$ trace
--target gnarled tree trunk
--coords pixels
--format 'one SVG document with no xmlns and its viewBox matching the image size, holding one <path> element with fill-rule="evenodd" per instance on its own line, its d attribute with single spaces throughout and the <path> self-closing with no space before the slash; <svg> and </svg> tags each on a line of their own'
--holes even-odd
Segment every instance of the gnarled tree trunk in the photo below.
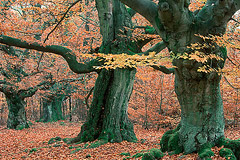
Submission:
<svg viewBox="0 0 240 160">
<path fill-rule="evenodd" d="M 17 95 L 6 95 L 6 98 L 8 106 L 9 111 L 7 123 L 7 127 L 11 129 L 19 129 L 28 128 L 29 126 L 27 122 L 26 114 L 25 109 L 25 101 Z"/>
<path fill-rule="evenodd" d="M 129 141 L 136 141 L 137 139 L 134 132 L 132 124 L 128 118 L 128 114 L 127 112 L 129 99 L 132 92 L 133 84 L 135 76 L 136 70 L 129 68 L 121 68 L 123 69 L 116 68 L 118 69 L 110 70 L 102 69 L 98 76 L 95 84 L 93 98 L 92 103 L 90 109 L 88 113 L 87 120 L 81 128 L 81 132 L 76 138 L 72 139 L 72 143 L 73 142 L 83 141 L 82 142 L 98 140 L 103 140 L 106 142 L 120 142 L 124 140 Z M 132 28 L 131 18 L 124 5 L 118 0 L 97 0 L 96 5 L 98 12 L 100 22 L 101 26 L 101 33 L 103 37 L 103 42 L 99 52 L 109 54 L 107 53 L 118 54 L 125 53 L 128 49 L 128 45 L 132 43 L 132 48 L 138 49 L 134 45 L 130 40 L 131 32 L 128 28 Z"/>
<path fill-rule="evenodd" d="M 198 73 L 198 75 L 203 75 L 197 79 L 191 78 L 185 75 L 186 74 L 192 75 L 191 74 L 190 70 L 179 67 L 177 68 L 175 74 L 175 91 L 177 95 L 181 108 L 181 127 L 179 131 L 178 130 L 180 140 L 179 145 L 182 145 L 185 152 L 190 153 L 194 151 L 199 150 L 202 145 L 207 143 L 216 144 L 219 138 L 224 137 L 224 129 L 225 125 L 224 121 L 223 106 L 220 91 L 220 87 L 219 83 L 221 78 L 222 77 L 215 73 L 208 74 Z M 197 74 L 197 71 L 194 72 L 192 71 L 193 74 Z"/>
<path fill-rule="evenodd" d="M 106 70 L 102 70 L 99 75 L 95 84 L 93 99 L 88 115 L 87 120 L 81 128 L 81 133 L 71 142 L 83 141 L 81 142 L 92 141 L 96 139 L 103 140 L 110 142 L 120 142 L 124 140 L 131 141 L 135 141 L 136 137 L 133 130 L 133 126 L 128 117 L 127 108 L 128 110 L 128 102 L 131 94 L 136 71 L 135 69 L 117 69 L 113 71 Z"/>
<path fill-rule="evenodd" d="M 212 156 L 211 147 L 218 144 L 218 141 L 224 137 L 224 125 L 223 106 L 219 88 L 221 76 L 219 74 L 219 69 L 223 68 L 227 55 L 226 49 L 214 41 L 214 36 L 221 36 L 225 33 L 228 22 L 236 11 L 240 9 L 240 0 L 207 0 L 203 8 L 192 13 L 189 8 L 191 1 L 187 0 L 180 1 L 172 0 L 159 0 L 158 5 L 148 0 L 120 0 L 124 3 L 135 10 L 149 20 L 163 40 L 170 52 L 173 59 L 173 64 L 175 67 L 175 90 L 182 110 L 181 117 L 181 123 L 177 128 L 166 132 L 162 138 L 161 143 L 161 147 L 163 151 L 173 151 L 177 153 L 183 152 L 188 153 L 199 151 L 200 158 L 208 158 Z M 240 156 L 236 148 L 240 146 L 240 141 L 230 147 L 239 159 Z M 201 68 L 202 72 L 197 69 L 204 66 L 205 70 Z M 158 69 L 163 71 L 163 66 Z"/>
</svg>

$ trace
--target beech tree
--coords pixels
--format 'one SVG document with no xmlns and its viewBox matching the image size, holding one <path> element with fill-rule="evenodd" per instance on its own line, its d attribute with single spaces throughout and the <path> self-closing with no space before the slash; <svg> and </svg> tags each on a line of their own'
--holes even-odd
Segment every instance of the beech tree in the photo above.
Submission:
<svg viewBox="0 0 240 160">
<path fill-rule="evenodd" d="M 36 43 L 29 43 L 20 39 L 10 37 L 5 35 L 0 35 L 0 43 L 6 44 L 10 46 L 13 46 L 41 51 L 54 53 L 63 57 L 67 62 L 72 71 L 79 74 L 83 73 L 98 72 L 98 77 L 96 81 L 93 94 L 93 99 L 88 114 L 87 120 L 81 128 L 81 131 L 77 137 L 72 139 L 71 142 L 79 142 L 93 141 L 97 139 L 106 142 L 121 142 L 122 140 L 133 141 L 137 140 L 133 130 L 133 126 L 128 117 L 127 112 L 128 102 L 132 91 L 133 83 L 136 71 L 134 68 L 129 68 L 123 69 L 119 68 L 114 70 L 97 69 L 93 66 L 98 66 L 103 63 L 98 59 L 94 59 L 88 62 L 82 63 L 78 62 L 76 55 L 73 51 L 65 47 L 56 45 L 44 45 Z M 96 6 L 98 13 L 100 24 L 100 29 L 102 36 L 102 44 L 98 52 L 103 53 L 109 53 L 120 54 L 126 52 L 131 45 L 131 51 L 137 53 L 141 51 L 131 40 L 131 30 L 127 29 L 132 27 L 130 14 L 127 11 L 126 7 L 117 0 L 111 1 L 105 0 L 103 1 L 96 1 Z M 75 4 L 80 1 L 76 1 Z"/>
<path fill-rule="evenodd" d="M 49 122 L 61 120 L 64 120 L 64 118 L 62 110 L 62 105 L 63 101 L 73 93 L 77 88 L 73 86 L 74 85 L 69 83 L 76 81 L 81 81 L 82 79 L 82 77 L 74 79 L 63 79 L 59 81 L 52 82 L 50 87 L 44 91 L 46 91 L 46 92 L 42 94 L 41 104 L 42 110 L 41 114 L 40 115 L 40 120 L 38 121 L 45 122 Z"/>
<path fill-rule="evenodd" d="M 175 89 L 181 108 L 181 121 L 178 127 L 165 133 L 161 141 L 161 147 L 163 151 L 172 151 L 175 153 L 185 152 L 187 154 L 198 150 L 201 158 L 210 157 L 213 153 L 209 148 L 217 144 L 224 145 L 232 149 L 237 157 L 240 157 L 238 149 L 240 145 L 237 141 L 235 145 L 227 143 L 224 139 L 224 121 L 223 106 L 220 91 L 219 84 L 221 77 L 217 72 L 218 69 L 224 67 L 224 63 L 227 57 L 227 52 L 225 48 L 219 45 L 210 39 L 201 38 L 199 35 L 209 37 L 210 35 L 215 36 L 221 36 L 225 33 L 228 21 L 230 21 L 232 17 L 240 8 L 240 0 L 207 0 L 203 8 L 192 13 L 189 8 L 190 1 L 186 0 L 181 1 L 173 0 L 161 0 L 156 4 L 149 0 L 120 0 L 124 3 L 145 17 L 153 26 L 156 31 L 161 37 L 168 50 L 172 52 L 175 78 Z M 210 59 L 204 64 L 190 58 L 191 54 L 200 52 L 206 56 L 212 54 L 219 56 L 223 60 Z M 209 73 L 199 72 L 198 68 L 204 65 L 207 65 L 216 70 Z M 209 47 L 192 48 L 191 45 L 196 43 L 208 46 Z M 180 57 L 185 54 L 187 58 Z M 176 58 L 179 54 L 180 58 Z"/>
<path fill-rule="evenodd" d="M 47 78 L 47 76 L 41 76 L 43 77 L 42 82 L 40 82 L 36 85 L 31 87 L 27 87 L 21 86 L 21 83 L 25 78 L 30 77 L 39 73 L 40 72 L 26 73 L 23 68 L 20 64 L 16 64 L 12 63 L 11 64 L 11 59 L 7 60 L 6 67 L 3 62 L 0 66 L 0 74 L 2 77 L 0 81 L 0 92 L 4 93 L 6 98 L 9 112 L 8 115 L 7 123 L 7 127 L 11 129 L 19 129 L 28 128 L 29 126 L 27 120 L 25 109 L 26 104 L 25 99 L 25 98 L 33 96 L 37 91 L 39 89 L 41 89 L 45 87 L 49 82 Z M 24 58 L 28 54 L 27 50 L 20 54 L 18 50 L 17 52 L 13 47 L 1 46 L 1 50 L 14 58 L 13 59 L 12 61 L 16 61 L 20 59 L 21 60 L 23 64 L 25 60 Z"/>
<path fill-rule="evenodd" d="M 223 68 L 227 55 L 227 50 L 210 39 L 203 38 L 207 36 L 220 36 L 225 33 L 228 21 L 230 21 L 233 14 L 239 10 L 240 4 L 239 0 L 207 0 L 204 7 L 198 11 L 192 12 L 189 9 L 190 0 L 160 0 L 157 4 L 149 0 L 120 0 L 134 11 L 127 12 L 124 5 L 117 0 L 96 0 L 96 7 L 98 11 L 100 26 L 100 30 L 103 38 L 99 53 L 109 53 L 118 54 L 122 53 L 135 54 L 148 54 L 148 52 L 142 53 L 138 45 L 145 43 L 134 42 L 130 39 L 132 31 L 126 28 L 131 28 L 131 17 L 135 11 L 143 16 L 151 23 L 154 28 L 156 33 L 160 35 L 163 41 L 158 44 L 148 51 L 154 51 L 158 52 L 167 47 L 171 54 L 173 61 L 174 69 L 169 69 L 163 66 L 152 66 L 165 73 L 175 73 L 175 89 L 181 108 L 181 121 L 177 128 L 166 132 L 162 138 L 161 143 L 161 147 L 162 151 L 172 151 L 172 153 L 178 153 L 183 152 L 187 154 L 198 150 L 200 158 L 209 158 L 213 153 L 210 148 L 215 145 L 223 145 L 228 148 L 232 149 L 236 157 L 240 158 L 238 149 L 240 145 L 239 141 L 226 140 L 224 137 L 224 123 L 223 108 L 219 85 L 221 77 L 216 70 Z M 63 46 L 51 45 L 44 45 L 36 43 L 28 43 L 19 39 L 14 38 L 4 35 L 0 35 L 0 43 L 25 48 L 54 53 L 60 55 L 65 59 L 72 70 L 77 73 L 81 73 L 98 72 L 98 77 L 94 87 L 93 100 L 89 112 L 87 120 L 81 128 L 80 134 L 70 142 L 101 140 L 104 142 L 119 142 L 123 140 L 131 141 L 135 141 L 136 137 L 133 131 L 133 127 L 127 116 L 127 111 L 128 101 L 131 94 L 135 73 L 135 69 L 131 68 L 117 68 L 113 70 L 97 69 L 93 66 L 104 64 L 101 58 L 94 59 L 89 62 L 79 63 L 73 51 Z M 192 55 L 199 55 L 204 56 L 211 56 L 215 57 L 203 63 L 195 59 Z M 209 66 L 213 71 L 209 73 L 199 72 L 199 67 Z M 193 47 L 192 45 L 197 43 L 208 47 Z"/>
</svg>

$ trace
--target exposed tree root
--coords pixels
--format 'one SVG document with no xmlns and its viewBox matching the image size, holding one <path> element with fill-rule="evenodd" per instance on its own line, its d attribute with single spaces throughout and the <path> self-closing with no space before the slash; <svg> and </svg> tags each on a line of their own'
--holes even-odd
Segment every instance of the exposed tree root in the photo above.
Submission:
<svg viewBox="0 0 240 160">
<path fill-rule="evenodd" d="M 206 160 L 210 160 L 213 155 L 214 157 L 214 152 L 211 150 L 212 146 L 210 143 L 205 143 L 207 144 L 202 145 L 199 150 L 198 153 L 199 157 L 202 159 Z"/>
<path fill-rule="evenodd" d="M 72 154 L 84 149 L 96 148 L 109 142 L 103 140 L 99 140 L 97 141 L 92 143 L 88 145 L 87 144 L 83 147 L 75 147 L 74 146 L 75 150 L 71 151 L 71 155 Z"/>
<path fill-rule="evenodd" d="M 219 153 L 221 157 L 225 157 L 226 159 L 235 160 L 240 160 L 240 139 L 236 140 L 232 140 L 221 137 L 223 138 L 219 138 L 219 140 L 214 145 L 208 142 L 200 146 L 197 151 L 198 152 L 199 158 L 206 160 L 212 159 L 210 158 L 215 155 L 214 154 L 214 152 L 210 149 L 215 145 L 219 147 L 223 146 L 225 147 L 221 149 Z M 160 143 L 162 153 L 163 152 L 168 152 L 171 154 L 178 154 L 184 152 L 184 150 L 180 142 L 179 135 L 179 131 L 181 127 L 179 124 L 175 129 L 167 131 L 163 136 Z"/>
<path fill-rule="evenodd" d="M 183 152 L 183 147 L 179 145 L 179 131 L 181 126 L 179 124 L 175 129 L 167 131 L 163 136 L 160 142 L 161 150 L 164 152 L 168 151 L 169 152 L 171 153 L 169 154 L 178 154 Z"/>
<path fill-rule="evenodd" d="M 224 146 L 225 147 L 221 149 L 219 153 L 220 155 L 221 156 L 227 158 L 225 159 L 235 160 L 239 160 L 240 158 L 240 139 L 236 140 L 231 140 L 223 137 L 221 138 L 220 138 L 217 144 L 218 147 Z"/>
<path fill-rule="evenodd" d="M 164 155 L 161 150 L 156 148 L 152 148 L 152 149 L 145 151 L 143 151 L 132 156 L 129 156 L 123 159 L 135 158 L 134 159 L 142 157 L 142 160 L 156 160 L 161 159 Z M 124 155 L 123 153 L 122 155 Z"/>
</svg>

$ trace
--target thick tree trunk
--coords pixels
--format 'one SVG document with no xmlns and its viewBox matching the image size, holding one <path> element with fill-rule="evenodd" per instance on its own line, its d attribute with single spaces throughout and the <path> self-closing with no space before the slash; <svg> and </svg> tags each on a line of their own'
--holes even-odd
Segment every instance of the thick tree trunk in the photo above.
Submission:
<svg viewBox="0 0 240 160">
<path fill-rule="evenodd" d="M 42 117 L 40 119 L 41 122 L 51 122 L 61 120 L 63 120 L 62 109 L 62 103 L 65 96 L 62 95 L 60 96 L 53 97 L 53 99 L 43 99 L 42 105 L 43 110 Z"/>
<path fill-rule="evenodd" d="M 133 126 L 128 117 L 127 108 L 128 110 L 128 103 L 132 90 L 134 80 L 136 71 L 135 69 L 115 69 L 114 71 L 102 70 L 99 75 L 95 84 L 93 100 L 89 111 L 87 120 L 81 128 L 81 132 L 76 138 L 72 139 L 72 142 L 76 142 L 81 141 L 81 142 L 92 141 L 97 139 L 102 140 L 109 142 L 120 142 L 124 140 L 131 141 L 137 141 L 135 134 L 133 130 Z"/>
<path fill-rule="evenodd" d="M 6 98 L 8 106 L 9 111 L 7 123 L 7 127 L 11 129 L 18 129 L 29 128 L 29 126 L 27 122 L 26 114 L 25 109 L 25 104 L 24 100 L 19 97 L 16 95 L 12 96 L 6 96 Z"/>
<path fill-rule="evenodd" d="M 175 76 L 175 91 L 177 95 L 181 108 L 181 127 L 179 131 L 180 145 L 182 145 L 185 153 L 190 153 L 194 151 L 199 150 L 202 145 L 209 143 L 215 145 L 219 138 L 224 137 L 224 129 L 225 125 L 224 120 L 223 107 L 220 90 L 220 81 L 221 77 L 215 73 L 211 73 L 210 75 L 206 75 L 199 79 L 187 79 L 188 76 L 184 76 L 184 74 L 189 74 L 188 70 L 181 68 L 177 68 Z"/>
<path fill-rule="evenodd" d="M 118 69 L 110 70 L 102 69 L 97 78 L 94 89 L 93 99 L 88 114 L 87 120 L 81 128 L 81 131 L 78 136 L 71 141 L 72 143 L 79 142 L 93 141 L 97 139 L 107 142 L 120 142 L 124 140 L 129 141 L 136 141 L 137 139 L 134 132 L 132 124 L 128 118 L 128 114 L 127 112 L 129 99 L 132 92 L 133 84 L 136 72 L 136 70 L 128 68 L 122 69 L 116 68 Z M 117 0 L 97 0 L 96 5 L 100 22 L 100 30 L 103 37 L 102 47 L 101 45 L 99 52 L 109 54 L 109 53 L 118 54 L 127 53 L 129 44 L 133 48 L 137 50 L 136 45 L 129 39 L 131 36 L 131 30 L 125 28 L 132 28 L 131 18 L 126 9 L 126 7 Z"/>
</svg>

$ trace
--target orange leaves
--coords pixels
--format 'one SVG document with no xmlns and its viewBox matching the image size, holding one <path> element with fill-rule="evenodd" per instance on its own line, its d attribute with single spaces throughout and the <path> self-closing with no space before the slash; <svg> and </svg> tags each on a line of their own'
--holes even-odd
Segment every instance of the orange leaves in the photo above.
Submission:
<svg viewBox="0 0 240 160">
<path fill-rule="evenodd" d="M 62 142 L 62 141 L 48 145 L 48 141 L 52 138 L 58 136 L 62 138 L 70 138 L 78 135 L 81 123 L 69 123 L 65 121 L 66 126 L 60 125 L 60 122 L 46 123 L 34 123 L 33 127 L 28 129 L 24 129 L 20 131 L 11 130 L 0 127 L 0 159 L 81 159 L 81 160 L 85 159 L 100 160 L 113 159 L 120 160 L 127 157 L 120 154 L 127 151 L 131 156 L 143 150 L 148 150 L 154 148 L 159 148 L 160 139 L 162 136 L 168 129 L 153 130 L 155 129 L 144 130 L 141 126 L 137 125 L 134 127 L 136 135 L 139 141 L 137 143 L 133 143 L 124 141 L 120 143 L 107 143 L 97 148 L 80 150 L 80 151 L 73 154 L 69 153 L 75 149 L 70 149 L 73 147 L 84 147 L 84 145 L 89 144 L 89 142 L 80 144 L 68 145 Z M 176 159 L 182 156 L 181 160 L 197 159 L 198 155 L 195 153 L 191 153 L 193 154 L 183 155 L 184 154 L 172 155 L 166 154 L 163 158 L 163 160 L 170 159 Z M 240 138 L 239 129 L 233 129 L 231 128 L 226 130 L 226 137 L 232 139 L 236 139 Z M 211 158 L 221 160 L 218 153 L 221 148 L 214 147 L 213 150 L 216 154 Z M 88 154 L 92 157 L 86 158 Z"/>
</svg>

